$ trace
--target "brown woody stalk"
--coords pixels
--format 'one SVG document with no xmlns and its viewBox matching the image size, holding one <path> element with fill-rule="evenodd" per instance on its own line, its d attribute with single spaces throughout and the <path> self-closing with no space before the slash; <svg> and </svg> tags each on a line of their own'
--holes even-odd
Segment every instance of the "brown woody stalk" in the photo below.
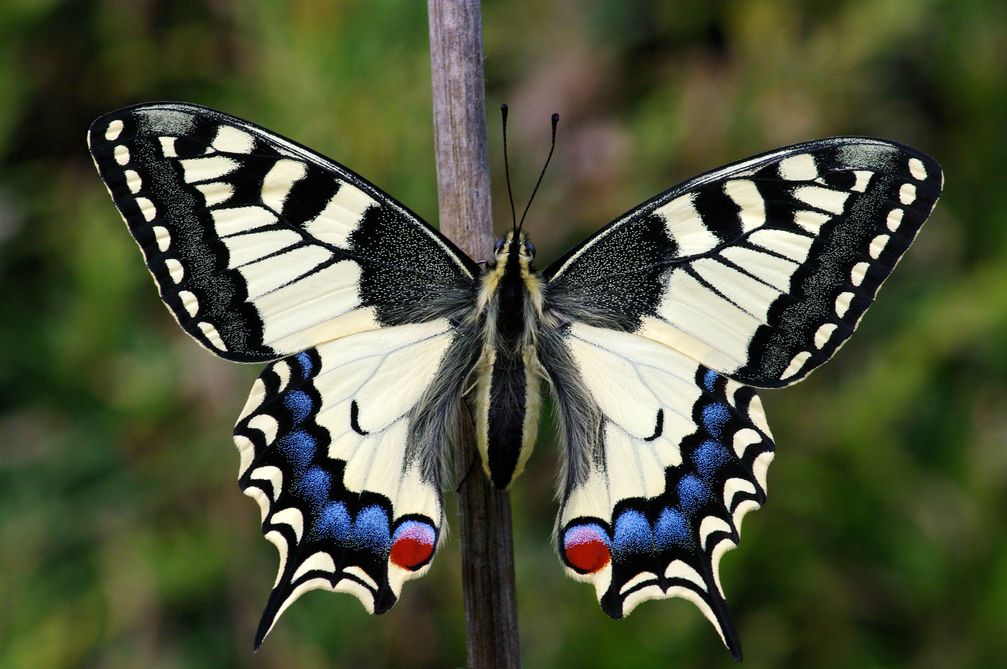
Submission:
<svg viewBox="0 0 1007 669">
<path fill-rule="evenodd" d="M 474 259 L 484 259 L 493 246 L 492 221 L 486 131 L 480 0 L 428 0 L 436 160 L 439 196 L 440 230 Z M 477 457 L 470 423 L 455 451 L 456 471 L 463 479 L 459 492 L 460 530 L 464 602 L 467 626 L 468 666 L 473 669 L 507 669 L 520 667 L 510 507 L 508 494 L 492 487 L 478 466 L 467 476 L 472 460 Z"/>
</svg>

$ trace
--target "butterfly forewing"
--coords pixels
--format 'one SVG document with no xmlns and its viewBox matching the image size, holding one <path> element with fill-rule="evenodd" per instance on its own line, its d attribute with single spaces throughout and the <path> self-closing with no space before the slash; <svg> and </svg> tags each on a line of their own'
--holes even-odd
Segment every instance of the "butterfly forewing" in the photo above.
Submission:
<svg viewBox="0 0 1007 669">
<path fill-rule="evenodd" d="M 163 300 L 183 328 L 199 342 L 221 357 L 244 362 L 271 360 L 350 333 L 432 318 L 468 306 L 477 268 L 473 262 L 412 213 L 351 171 L 290 141 L 241 120 L 198 106 L 169 103 L 134 106 L 96 119 L 88 134 L 89 146 L 100 173 L 143 254 Z"/>
<path fill-rule="evenodd" d="M 943 184 L 940 166 L 928 156 L 894 143 L 859 138 L 835 138 L 793 146 L 723 168 L 680 185 L 616 220 L 545 271 L 554 308 L 580 320 L 640 334 L 680 349 L 709 367 L 740 381 L 762 387 L 778 387 L 798 381 L 826 360 L 849 338 L 880 287 L 933 209 Z"/>
</svg>

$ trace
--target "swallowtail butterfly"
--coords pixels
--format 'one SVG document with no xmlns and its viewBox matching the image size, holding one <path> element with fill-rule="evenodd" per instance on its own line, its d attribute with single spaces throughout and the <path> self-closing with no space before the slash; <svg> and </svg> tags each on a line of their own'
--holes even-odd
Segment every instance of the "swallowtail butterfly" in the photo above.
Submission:
<svg viewBox="0 0 1007 669">
<path fill-rule="evenodd" d="M 263 535 L 279 548 L 280 568 L 256 636 L 258 646 L 284 610 L 305 591 L 321 588 L 354 594 L 369 612 L 383 613 L 396 602 L 404 582 L 426 573 L 443 534 L 442 459 L 463 402 L 471 402 L 484 472 L 497 487 L 506 488 L 523 469 L 535 442 L 542 386 L 551 389 L 562 429 L 563 466 L 556 543 L 569 576 L 592 583 L 605 613 L 618 620 L 649 598 L 685 597 L 698 606 L 736 657 L 741 651 L 718 577 L 718 562 L 738 541 L 742 518 L 763 503 L 774 444 L 755 388 L 789 387 L 830 358 L 850 337 L 883 283 L 931 213 L 942 188 L 942 170 L 932 158 L 894 142 L 846 137 L 818 140 L 772 151 L 692 178 L 622 215 L 540 272 L 534 265 L 534 249 L 518 226 L 500 240 L 485 267 L 476 263 L 419 217 L 352 171 L 290 140 L 223 113 L 188 104 L 164 103 L 128 107 L 100 117 L 87 136 L 97 169 L 141 250 L 164 302 L 184 331 L 213 353 L 232 362 L 270 363 L 256 381 L 233 432 L 240 456 L 239 485 L 261 507 Z"/>
</svg>

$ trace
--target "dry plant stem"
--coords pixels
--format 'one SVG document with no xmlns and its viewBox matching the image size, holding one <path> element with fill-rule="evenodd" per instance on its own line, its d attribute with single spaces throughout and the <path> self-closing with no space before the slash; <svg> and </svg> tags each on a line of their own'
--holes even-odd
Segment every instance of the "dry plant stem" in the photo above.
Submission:
<svg viewBox="0 0 1007 669">
<path fill-rule="evenodd" d="M 489 172 L 487 152 L 480 0 L 428 0 L 435 139 L 441 231 L 473 258 L 484 259 L 493 243 Z M 469 420 L 454 453 L 458 477 L 465 477 L 459 491 L 460 533 L 469 666 L 473 669 L 505 669 L 519 667 L 519 649 L 509 495 L 492 487 L 477 464 L 466 478 L 469 465 L 478 457 Z"/>
</svg>

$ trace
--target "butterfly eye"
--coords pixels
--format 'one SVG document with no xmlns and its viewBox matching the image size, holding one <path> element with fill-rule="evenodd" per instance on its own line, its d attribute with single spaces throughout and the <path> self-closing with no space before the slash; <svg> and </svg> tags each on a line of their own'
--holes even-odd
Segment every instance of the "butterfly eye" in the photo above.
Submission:
<svg viewBox="0 0 1007 669">
<path fill-rule="evenodd" d="M 531 242 L 526 240 L 524 243 L 524 248 L 525 252 L 528 256 L 534 258 L 536 251 L 535 246 Z"/>
<path fill-rule="evenodd" d="M 504 247 L 505 243 L 505 239 L 498 239 L 495 244 L 493 250 L 494 254 L 499 254 Z"/>
</svg>

